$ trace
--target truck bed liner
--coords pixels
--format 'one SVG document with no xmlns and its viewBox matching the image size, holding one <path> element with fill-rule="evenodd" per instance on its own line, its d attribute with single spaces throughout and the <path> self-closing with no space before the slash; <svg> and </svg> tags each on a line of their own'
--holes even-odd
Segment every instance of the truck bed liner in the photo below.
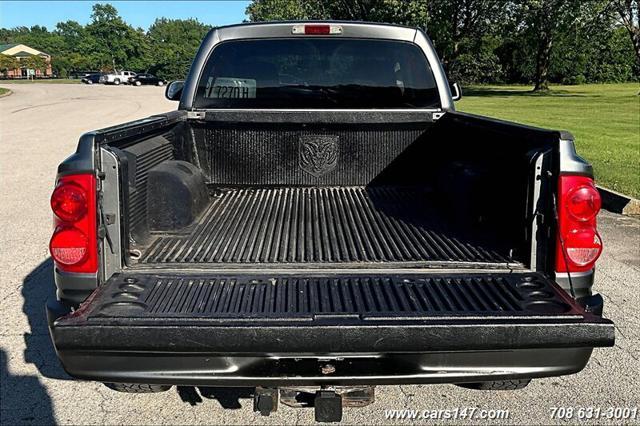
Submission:
<svg viewBox="0 0 640 426">
<path fill-rule="evenodd" d="M 245 320 L 252 319 L 313 318 L 319 315 L 340 314 L 354 315 L 365 318 L 383 317 L 473 315 L 488 317 L 511 315 L 535 316 L 539 314 L 565 316 L 578 314 L 565 300 L 564 293 L 538 274 L 521 274 L 499 273 L 495 274 L 405 275 L 342 275 L 335 277 L 310 277 L 298 275 L 223 275 L 213 278 L 202 276 L 131 275 L 115 280 L 118 284 L 107 287 L 100 299 L 101 305 L 94 312 L 95 317 L 131 315 L 139 318 L 164 316 L 168 317 L 239 318 Z M 144 311 L 135 309 L 139 306 L 144 307 Z"/>
<path fill-rule="evenodd" d="M 448 262 L 505 263 L 511 262 L 504 247 L 500 247 L 491 237 L 480 240 L 454 234 L 444 226 L 446 221 L 440 218 L 427 192 L 419 188 L 391 187 L 286 187 L 280 188 L 220 189 L 213 197 L 212 203 L 195 226 L 180 234 L 156 234 L 156 239 L 145 252 L 140 262 L 148 264 L 163 263 L 295 263 L 402 262 Z"/>
</svg>

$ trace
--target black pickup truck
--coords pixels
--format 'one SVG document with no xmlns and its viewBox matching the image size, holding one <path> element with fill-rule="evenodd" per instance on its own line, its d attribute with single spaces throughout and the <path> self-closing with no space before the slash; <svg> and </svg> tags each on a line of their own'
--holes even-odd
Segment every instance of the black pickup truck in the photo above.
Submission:
<svg viewBox="0 0 640 426">
<path fill-rule="evenodd" d="M 453 101 L 461 95 L 458 86 L 448 82 L 432 45 L 422 30 L 390 25 L 343 22 L 283 22 L 229 26 L 212 30 L 203 41 L 186 80 L 168 85 L 166 97 L 179 101 L 179 110 L 82 135 L 76 153 L 61 164 L 51 202 L 56 224 L 50 245 L 58 297 L 47 304 L 52 340 L 65 370 L 76 378 L 100 381 L 119 391 L 158 392 L 175 385 L 255 387 L 254 409 L 266 415 L 281 405 L 315 406 L 318 421 L 339 420 L 343 406 L 361 406 L 371 402 L 376 384 L 451 383 L 479 389 L 517 389 L 535 378 L 576 373 L 585 366 L 594 348 L 614 345 L 614 325 L 602 316 L 602 298 L 592 291 L 595 262 L 603 248 L 595 223 L 600 204 L 590 165 L 576 154 L 570 133 L 534 128 L 454 111 Z"/>
</svg>

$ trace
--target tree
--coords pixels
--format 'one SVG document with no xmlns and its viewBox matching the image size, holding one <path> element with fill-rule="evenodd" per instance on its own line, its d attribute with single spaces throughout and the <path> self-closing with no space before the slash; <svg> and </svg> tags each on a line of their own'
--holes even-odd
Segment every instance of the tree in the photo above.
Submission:
<svg viewBox="0 0 640 426">
<path fill-rule="evenodd" d="M 634 48 L 637 63 L 640 67 L 640 0 L 611 0 L 609 4 L 609 8 L 616 13 L 619 20 L 628 33 Z"/>
<path fill-rule="evenodd" d="M 128 69 L 140 72 L 141 71 L 147 72 L 152 64 L 151 51 L 149 39 L 145 31 L 141 28 L 137 28 L 129 33 L 128 37 L 131 44 L 134 48 L 132 52 L 128 57 L 123 66 Z"/>
<path fill-rule="evenodd" d="M 97 66 L 101 68 L 111 65 L 112 69 L 116 71 L 123 68 L 131 59 L 144 55 L 144 47 L 141 43 L 141 36 L 140 32 L 133 29 L 130 25 L 126 24 L 118 14 L 116 8 L 109 4 L 94 4 L 90 23 L 86 26 L 86 31 L 92 36 L 95 41 L 95 49 L 94 56 Z"/>
<path fill-rule="evenodd" d="M 305 6 L 303 1 L 297 0 L 254 0 L 246 9 L 246 13 L 249 17 L 250 21 L 254 22 L 278 20 L 296 20 L 311 19 L 307 12 L 310 7 L 309 5 Z M 319 4 L 314 6 L 321 6 Z M 316 3 L 315 1 L 310 3 Z"/>
<path fill-rule="evenodd" d="M 531 0 L 526 5 L 526 16 L 524 21 L 528 24 L 528 29 L 535 44 L 535 58 L 534 91 L 548 91 L 548 75 L 553 44 L 564 10 L 560 10 L 567 4 L 564 0 Z"/>
<path fill-rule="evenodd" d="M 452 78 L 457 80 L 474 81 L 493 80 L 498 77 L 501 68 L 494 51 L 499 41 L 499 33 L 506 18 L 507 4 L 504 0 L 435 0 L 426 2 L 427 29 L 445 69 Z"/>
<path fill-rule="evenodd" d="M 2 54 L 0 54 L 0 72 L 5 73 L 10 70 L 18 69 L 20 66 L 18 60 L 14 57 Z"/>
<path fill-rule="evenodd" d="M 76 52 L 66 52 L 68 53 L 58 54 L 52 57 L 52 68 L 56 75 L 66 78 L 74 72 L 79 71 L 87 71 L 94 70 L 95 68 L 90 55 L 86 55 Z"/>
<path fill-rule="evenodd" d="M 185 78 L 192 60 L 203 38 L 211 28 L 195 19 L 179 20 L 160 18 L 151 25 L 147 33 L 150 52 L 150 71 L 165 79 L 181 79 Z"/>
<path fill-rule="evenodd" d="M 396 23 L 408 25 L 417 25 L 423 28 L 426 23 L 426 2 L 417 0 L 294 0 L 254 0 L 245 10 L 251 21 L 294 20 L 312 19 L 316 20 L 329 19 Z"/>
<path fill-rule="evenodd" d="M 600 0 L 520 0 L 511 2 L 509 7 L 512 18 L 512 28 L 516 35 L 512 38 L 519 48 L 515 55 L 516 59 L 524 64 L 519 67 L 528 66 L 533 58 L 532 73 L 524 71 L 523 76 L 529 75 L 534 84 L 534 92 L 542 92 L 548 90 L 550 70 L 552 66 L 553 50 L 558 39 L 576 25 L 583 26 L 597 14 Z"/>
<path fill-rule="evenodd" d="M 54 32 L 60 39 L 62 41 L 63 47 L 59 53 L 68 53 L 72 52 L 85 53 L 89 53 L 96 45 L 95 39 L 89 34 L 85 27 L 75 21 L 70 20 L 57 23 Z"/>
<path fill-rule="evenodd" d="M 41 70 L 43 74 L 47 67 L 47 60 L 43 57 L 39 55 L 31 55 L 20 60 L 20 67 L 24 69 Z"/>
</svg>

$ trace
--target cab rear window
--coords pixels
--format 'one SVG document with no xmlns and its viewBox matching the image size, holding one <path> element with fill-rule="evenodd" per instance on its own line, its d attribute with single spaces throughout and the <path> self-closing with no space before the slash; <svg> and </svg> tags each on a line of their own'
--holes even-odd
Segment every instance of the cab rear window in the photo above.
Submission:
<svg viewBox="0 0 640 426">
<path fill-rule="evenodd" d="M 376 108 L 433 108 L 441 106 L 432 71 L 421 49 L 413 43 L 384 40 L 304 37 L 297 39 L 242 40 L 225 42 L 217 46 L 210 56 L 199 81 L 194 106 L 198 108 L 353 108 L 357 109 Z"/>
</svg>

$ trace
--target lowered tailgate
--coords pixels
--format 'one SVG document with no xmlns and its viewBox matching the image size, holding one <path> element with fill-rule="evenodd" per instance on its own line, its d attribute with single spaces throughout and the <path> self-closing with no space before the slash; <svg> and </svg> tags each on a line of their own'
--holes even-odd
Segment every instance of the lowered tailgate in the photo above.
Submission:
<svg viewBox="0 0 640 426">
<path fill-rule="evenodd" d="M 345 274 L 333 276 L 295 273 L 265 274 L 202 275 L 125 273 L 116 275 L 93 293 L 80 309 L 53 322 L 51 331 L 57 351 L 114 351 L 156 353 L 311 354 L 391 353 L 612 346 L 614 341 L 614 328 L 610 321 L 586 312 L 557 285 L 541 275 L 528 272 L 507 273 L 425 274 Z"/>
</svg>

